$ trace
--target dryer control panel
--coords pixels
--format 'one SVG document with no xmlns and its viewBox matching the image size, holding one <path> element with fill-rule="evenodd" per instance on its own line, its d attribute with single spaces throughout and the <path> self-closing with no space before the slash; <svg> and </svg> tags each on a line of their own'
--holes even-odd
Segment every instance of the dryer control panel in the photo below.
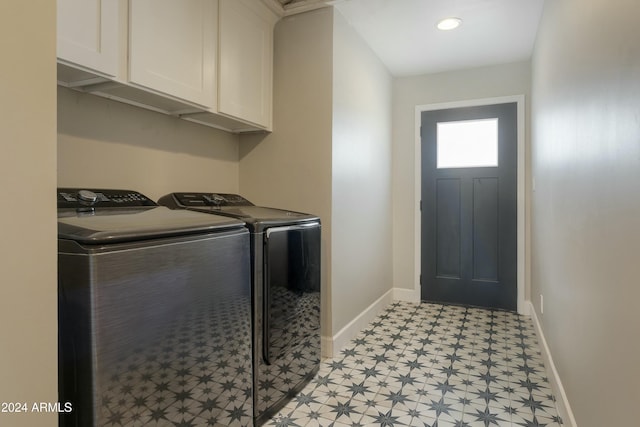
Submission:
<svg viewBox="0 0 640 427">
<path fill-rule="evenodd" d="M 132 207 L 157 206 L 157 204 L 147 197 L 140 193 L 130 190 L 101 189 L 59 188 L 57 194 L 57 205 L 58 209 L 67 208 L 76 208 L 74 209 L 105 207 L 109 208 L 118 207 Z"/>
<path fill-rule="evenodd" d="M 213 207 L 242 206 L 253 206 L 253 204 L 241 196 L 236 194 L 220 193 L 173 193 L 171 196 L 178 206 L 174 207 L 202 207 L 206 206 Z M 161 200 L 161 204 L 165 204 L 164 196 Z"/>
</svg>

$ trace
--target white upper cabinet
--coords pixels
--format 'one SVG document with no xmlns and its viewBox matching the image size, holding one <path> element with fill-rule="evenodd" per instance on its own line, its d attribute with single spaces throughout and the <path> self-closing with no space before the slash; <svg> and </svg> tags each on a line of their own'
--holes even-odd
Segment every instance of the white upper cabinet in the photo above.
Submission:
<svg viewBox="0 0 640 427">
<path fill-rule="evenodd" d="M 277 17 L 262 2 L 254 0 L 220 0 L 219 23 L 219 78 L 218 109 L 220 113 L 248 121 L 266 129 L 271 129 L 272 101 L 273 45 L 273 30 Z"/>
<path fill-rule="evenodd" d="M 279 16 L 261 0 L 57 0 L 58 14 L 58 84 L 71 88 L 232 132 L 242 132 L 272 129 L 273 29 Z"/>
<path fill-rule="evenodd" d="M 113 77 L 117 75 L 119 64 L 119 44 L 122 31 L 120 20 L 120 14 L 124 4 L 118 0 L 57 0 L 57 55 L 60 61 L 79 66 L 106 76 Z"/>
<path fill-rule="evenodd" d="M 129 81 L 134 84 L 212 109 L 215 108 L 216 91 L 217 15 L 218 4 L 216 0 L 130 0 L 129 31 Z"/>
</svg>

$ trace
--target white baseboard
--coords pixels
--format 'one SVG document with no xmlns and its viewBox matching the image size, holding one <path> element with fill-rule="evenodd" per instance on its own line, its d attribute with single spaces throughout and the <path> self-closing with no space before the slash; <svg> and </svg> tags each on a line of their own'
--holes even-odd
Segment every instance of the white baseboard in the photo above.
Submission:
<svg viewBox="0 0 640 427">
<path fill-rule="evenodd" d="M 392 288 L 393 296 L 393 300 L 397 301 L 401 301 L 415 303 L 420 303 L 420 290 L 401 288 Z"/>
<path fill-rule="evenodd" d="M 542 326 L 538 318 L 535 310 L 531 302 L 527 301 L 528 314 L 531 316 L 541 349 L 551 386 L 556 396 L 557 402 L 557 408 L 564 425 L 572 427 L 578 427 L 569 403 L 566 393 L 564 389 L 558 372 L 553 361 L 552 357 L 543 332 Z"/>
<path fill-rule="evenodd" d="M 393 290 L 389 290 L 374 302 L 348 324 L 332 337 L 325 337 L 328 342 L 324 342 L 326 354 L 330 357 L 338 357 L 342 348 L 374 319 L 386 307 L 393 302 Z"/>
<path fill-rule="evenodd" d="M 394 301 L 402 301 L 416 303 L 420 303 L 420 295 L 419 290 L 400 288 L 392 288 L 368 307 L 353 320 L 332 337 L 328 336 L 321 337 L 322 343 L 322 353 L 323 357 L 337 357 L 343 348 L 383 310 Z"/>
</svg>

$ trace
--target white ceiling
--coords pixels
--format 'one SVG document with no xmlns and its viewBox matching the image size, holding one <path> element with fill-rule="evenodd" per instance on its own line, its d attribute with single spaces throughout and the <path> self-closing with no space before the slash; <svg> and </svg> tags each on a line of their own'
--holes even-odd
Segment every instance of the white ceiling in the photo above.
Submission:
<svg viewBox="0 0 640 427">
<path fill-rule="evenodd" d="M 544 0 L 333 0 L 333 4 L 371 47 L 394 76 L 409 76 L 519 61 L 530 58 L 535 40 Z M 436 29 L 437 20 L 452 16 L 463 19 L 462 26 L 452 31 L 441 31 Z"/>
</svg>

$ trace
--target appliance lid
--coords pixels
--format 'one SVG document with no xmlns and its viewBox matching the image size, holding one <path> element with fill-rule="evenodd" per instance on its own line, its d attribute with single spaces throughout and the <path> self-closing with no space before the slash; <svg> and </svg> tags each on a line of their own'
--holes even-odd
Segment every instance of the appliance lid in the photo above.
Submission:
<svg viewBox="0 0 640 427">
<path fill-rule="evenodd" d="M 291 225 L 320 226 L 320 219 L 314 215 L 297 212 L 265 207 L 253 206 L 237 206 L 235 207 L 207 208 L 187 208 L 193 211 L 227 216 L 241 220 L 245 222 L 247 228 L 253 233 L 260 233 L 271 227 L 289 226 Z"/>
<path fill-rule="evenodd" d="M 255 206 L 229 206 L 211 210 L 211 212 L 230 216 L 241 219 L 246 222 L 273 222 L 292 223 L 318 221 L 318 217 L 314 215 L 274 208 Z"/>
<path fill-rule="evenodd" d="M 244 223 L 239 220 L 222 216 L 206 215 L 201 213 L 185 210 L 171 210 L 165 207 L 138 208 L 96 209 L 89 212 L 79 212 L 75 209 L 58 209 L 58 238 L 73 240 L 81 243 L 92 244 L 99 244 L 128 241 L 201 233 L 213 232 L 243 227 Z"/>
</svg>

